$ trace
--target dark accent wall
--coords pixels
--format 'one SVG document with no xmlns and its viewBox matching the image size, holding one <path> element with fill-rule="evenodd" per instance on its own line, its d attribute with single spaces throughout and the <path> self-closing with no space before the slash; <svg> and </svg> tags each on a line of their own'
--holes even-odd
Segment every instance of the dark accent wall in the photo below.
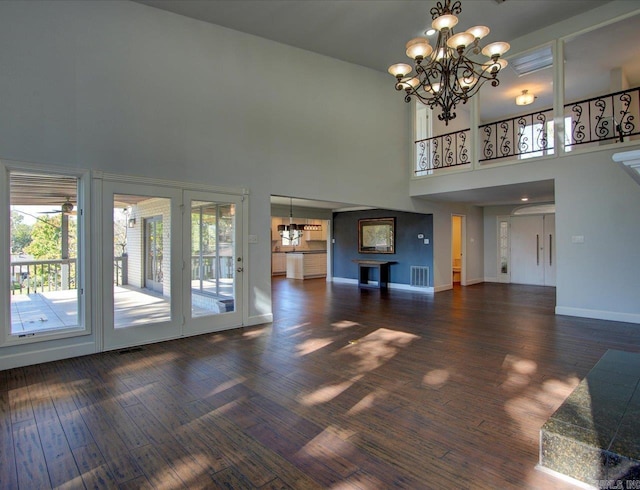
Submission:
<svg viewBox="0 0 640 490">
<path fill-rule="evenodd" d="M 400 284 L 410 284 L 410 267 L 414 265 L 430 267 L 429 286 L 433 286 L 433 216 L 429 214 L 420 214 L 376 209 L 372 210 L 333 213 L 333 276 L 354 279 L 358 279 L 358 266 L 352 259 L 369 259 L 395 261 L 390 267 L 390 282 Z M 395 217 L 395 254 L 358 254 L 358 219 L 387 218 Z M 424 239 L 418 239 L 418 234 L 423 234 L 425 238 L 429 239 L 429 244 L 424 244 Z"/>
</svg>

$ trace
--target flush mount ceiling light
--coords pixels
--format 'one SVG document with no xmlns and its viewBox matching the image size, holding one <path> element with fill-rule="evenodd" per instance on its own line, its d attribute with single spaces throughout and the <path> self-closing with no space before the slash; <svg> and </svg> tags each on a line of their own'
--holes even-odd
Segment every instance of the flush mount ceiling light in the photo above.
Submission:
<svg viewBox="0 0 640 490">
<path fill-rule="evenodd" d="M 500 58 L 510 47 L 507 42 L 495 42 L 480 48 L 479 41 L 490 33 L 490 29 L 485 26 L 476 26 L 455 34 L 453 28 L 458 22 L 458 16 L 462 10 L 460 1 L 445 0 L 444 2 L 439 1 L 430 11 L 432 18 L 432 27 L 438 31 L 438 36 L 435 46 L 430 45 L 428 39 L 421 37 L 410 40 L 406 45 L 406 55 L 414 61 L 414 67 L 404 63 L 398 63 L 390 66 L 388 72 L 396 78 L 395 90 L 405 90 L 405 101 L 409 102 L 413 97 L 432 108 L 440 107 L 443 112 L 437 117 L 446 124 L 456 117 L 455 109 L 458 103 L 466 103 L 468 99 L 475 95 L 486 81 L 490 80 L 493 87 L 498 86 L 497 74 L 507 65 L 506 61 Z M 473 61 L 469 56 L 481 53 L 489 59 L 482 62 Z M 416 75 L 411 75 L 414 69 Z"/>
<path fill-rule="evenodd" d="M 534 102 L 535 96 L 534 94 L 528 93 L 528 90 L 523 90 L 522 93 L 515 98 L 515 104 L 521 106 L 528 105 Z"/>
</svg>

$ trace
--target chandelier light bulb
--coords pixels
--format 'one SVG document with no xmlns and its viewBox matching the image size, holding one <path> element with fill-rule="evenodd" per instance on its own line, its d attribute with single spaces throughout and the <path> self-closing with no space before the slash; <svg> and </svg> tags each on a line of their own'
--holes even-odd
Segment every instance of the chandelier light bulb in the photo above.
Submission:
<svg viewBox="0 0 640 490">
<path fill-rule="evenodd" d="M 501 70 L 505 68 L 508 64 L 507 60 L 500 58 L 495 61 L 491 60 L 488 61 L 483 64 L 483 69 L 487 72 L 491 74 L 496 74 Z"/>
<path fill-rule="evenodd" d="M 450 29 L 454 27 L 458 22 L 458 18 L 454 15 L 450 14 L 446 14 L 440 16 L 433 20 L 432 24 L 432 28 L 436 29 L 437 31 L 441 31 Z"/>
<path fill-rule="evenodd" d="M 412 71 L 412 67 L 410 65 L 403 63 L 397 63 L 390 66 L 388 70 L 389 73 L 397 78 L 402 78 L 408 75 Z"/>
<path fill-rule="evenodd" d="M 457 49 L 461 47 L 464 49 L 475 41 L 475 37 L 471 34 L 467 32 L 461 32 L 452 36 L 447 40 L 447 44 L 450 48 Z"/>
<path fill-rule="evenodd" d="M 433 49 L 429 42 L 426 38 L 415 38 L 406 43 L 406 54 L 409 58 L 417 60 L 426 58 L 428 56 L 432 53 Z"/>
<path fill-rule="evenodd" d="M 413 78 L 409 78 L 402 80 L 401 79 L 400 85 L 401 83 L 403 89 L 407 90 L 416 89 L 420 84 L 420 80 L 416 77 L 411 77 Z"/>
<path fill-rule="evenodd" d="M 473 39 L 482 39 L 487 36 L 490 32 L 489 28 L 485 26 L 476 26 L 469 28 L 466 32 L 470 34 L 475 38 Z"/>
<path fill-rule="evenodd" d="M 502 56 L 505 53 L 510 49 L 510 45 L 505 42 L 495 42 L 485 46 L 482 50 L 482 54 L 490 58 Z"/>
<path fill-rule="evenodd" d="M 475 85 L 478 80 L 475 76 L 464 77 L 464 76 L 460 78 L 459 77 L 458 82 L 461 88 L 464 90 L 464 89 L 468 90 L 470 88 L 474 85 Z"/>
</svg>

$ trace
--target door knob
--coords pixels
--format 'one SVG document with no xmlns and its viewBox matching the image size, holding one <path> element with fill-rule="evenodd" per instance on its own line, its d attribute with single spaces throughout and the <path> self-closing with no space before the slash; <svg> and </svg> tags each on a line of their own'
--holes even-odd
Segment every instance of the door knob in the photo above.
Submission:
<svg viewBox="0 0 640 490">
<path fill-rule="evenodd" d="M 237 272 L 243 272 L 243 267 L 239 267 L 235 270 L 237 270 Z"/>
</svg>

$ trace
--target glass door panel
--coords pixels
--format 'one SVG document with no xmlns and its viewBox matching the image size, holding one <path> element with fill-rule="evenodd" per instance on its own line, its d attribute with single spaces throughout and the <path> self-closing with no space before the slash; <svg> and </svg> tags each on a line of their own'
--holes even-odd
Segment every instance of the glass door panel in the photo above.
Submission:
<svg viewBox="0 0 640 490">
<path fill-rule="evenodd" d="M 187 323 L 187 329 L 191 331 L 210 331 L 241 324 L 241 312 L 238 302 L 238 285 L 244 268 L 239 248 L 239 224 L 240 199 L 233 196 L 223 196 L 206 193 L 185 192 L 185 205 L 190 211 L 190 231 L 184 235 L 189 239 L 183 248 L 189 252 L 190 275 L 188 288 L 190 319 Z M 212 321 L 212 317 L 218 317 Z"/>
<path fill-rule="evenodd" d="M 180 191 L 149 186 L 110 182 L 105 182 L 103 194 L 104 207 L 109 216 L 104 219 L 104 243 L 113 242 L 113 247 L 109 246 L 104 249 L 104 266 L 105 284 L 110 284 L 105 293 L 105 313 L 104 340 L 106 349 L 142 344 L 180 336 L 182 332 L 180 309 L 180 273 L 173 273 L 175 263 L 179 263 L 181 241 L 179 232 L 172 237 L 171 228 L 180 230 Z"/>
</svg>

